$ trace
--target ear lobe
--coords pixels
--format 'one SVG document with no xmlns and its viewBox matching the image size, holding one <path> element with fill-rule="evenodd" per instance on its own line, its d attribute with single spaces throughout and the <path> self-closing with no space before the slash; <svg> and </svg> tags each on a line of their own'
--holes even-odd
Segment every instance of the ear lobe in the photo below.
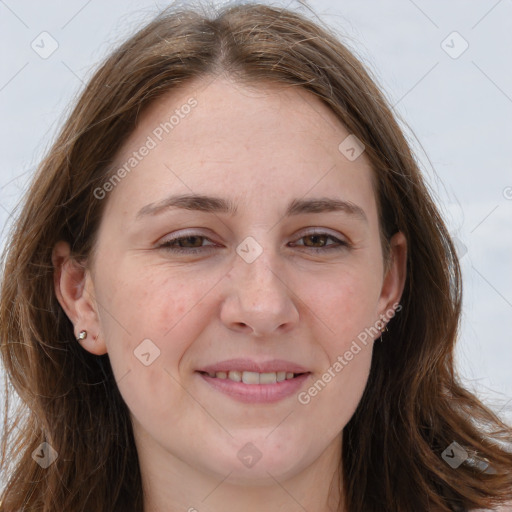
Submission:
<svg viewBox="0 0 512 512">
<path fill-rule="evenodd" d="M 99 335 L 101 328 L 97 311 L 97 307 L 93 292 L 94 288 L 90 273 L 87 268 L 71 257 L 69 243 L 60 240 L 55 246 L 52 253 L 52 261 L 54 268 L 54 288 L 57 299 L 74 327 L 76 339 L 80 331 L 85 330 L 88 334 L 86 338 L 80 342 L 85 349 L 94 354 L 102 355 L 108 352 L 104 341 Z"/>
<path fill-rule="evenodd" d="M 406 280 L 407 266 L 407 241 L 403 232 L 397 232 L 392 237 L 390 241 L 390 262 L 384 277 L 380 299 L 382 310 L 381 315 L 392 309 L 394 304 L 399 303 L 402 295 Z"/>
</svg>

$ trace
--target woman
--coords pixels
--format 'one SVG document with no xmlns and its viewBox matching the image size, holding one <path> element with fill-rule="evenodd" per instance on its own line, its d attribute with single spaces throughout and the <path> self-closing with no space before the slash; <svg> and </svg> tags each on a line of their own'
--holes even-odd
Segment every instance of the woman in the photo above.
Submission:
<svg viewBox="0 0 512 512">
<path fill-rule="evenodd" d="M 363 67 L 329 31 L 292 12 L 254 4 L 222 9 L 212 20 L 191 9 L 175 9 L 162 14 L 113 53 L 93 77 L 33 181 L 7 247 L 0 310 L 2 357 L 11 384 L 24 401 L 16 419 L 7 418 L 2 465 L 7 477 L 0 510 L 81 511 L 245 510 L 376 511 L 470 510 L 493 507 L 512 498 L 512 430 L 457 381 L 452 357 L 461 308 L 460 269 L 450 236 L 426 188 L 414 158 L 385 100 Z"/>
</svg>

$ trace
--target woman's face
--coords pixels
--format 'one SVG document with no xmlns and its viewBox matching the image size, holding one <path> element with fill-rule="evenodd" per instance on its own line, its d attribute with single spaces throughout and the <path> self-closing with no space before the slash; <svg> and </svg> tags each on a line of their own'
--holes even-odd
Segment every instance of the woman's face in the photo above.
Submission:
<svg viewBox="0 0 512 512">
<path fill-rule="evenodd" d="M 266 85 L 254 90 L 220 78 L 212 82 L 196 81 L 159 99 L 146 111 L 114 162 L 119 176 L 94 194 L 107 203 L 97 239 L 97 251 L 81 297 L 91 305 L 88 323 L 78 325 L 99 337 L 86 347 L 96 353 L 108 352 L 119 389 L 131 413 L 140 459 L 170 460 L 220 478 L 247 483 L 292 477 L 321 458 L 339 463 L 342 430 L 354 413 L 367 382 L 373 346 L 382 315 L 391 318 L 390 309 L 399 300 L 404 283 L 405 243 L 401 233 L 393 238 L 394 262 L 386 274 L 380 244 L 377 210 L 368 160 L 331 111 L 314 96 L 299 88 L 280 89 Z M 303 375 L 286 380 L 286 372 Z"/>
</svg>

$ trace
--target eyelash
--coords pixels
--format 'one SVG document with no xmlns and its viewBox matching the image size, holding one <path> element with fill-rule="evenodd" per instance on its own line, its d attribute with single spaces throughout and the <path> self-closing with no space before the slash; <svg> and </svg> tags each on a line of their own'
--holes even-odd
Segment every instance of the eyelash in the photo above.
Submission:
<svg viewBox="0 0 512 512">
<path fill-rule="evenodd" d="M 159 248 L 175 253 L 192 254 L 196 254 L 204 251 L 206 247 L 214 248 L 214 245 L 196 248 L 185 248 L 173 245 L 174 244 L 182 240 L 193 238 L 199 238 L 211 241 L 207 237 L 197 234 L 189 234 L 187 235 L 168 240 L 160 245 Z M 334 250 L 340 250 L 348 248 L 350 244 L 333 236 L 328 233 L 322 232 L 314 232 L 308 233 L 299 238 L 299 240 L 303 238 L 317 236 L 325 236 L 329 239 L 334 240 L 337 244 L 331 244 L 324 247 L 308 247 L 304 245 L 300 247 L 305 247 L 317 253 Z"/>
</svg>

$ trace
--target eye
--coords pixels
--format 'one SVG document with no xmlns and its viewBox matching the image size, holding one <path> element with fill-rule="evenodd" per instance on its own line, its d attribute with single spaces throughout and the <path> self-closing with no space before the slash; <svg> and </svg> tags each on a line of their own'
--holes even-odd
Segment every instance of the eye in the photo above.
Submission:
<svg viewBox="0 0 512 512">
<path fill-rule="evenodd" d="M 196 253 L 204 252 L 204 249 L 209 250 L 216 244 L 210 244 L 210 247 L 206 247 L 202 246 L 202 240 L 210 240 L 204 236 L 196 234 L 186 234 L 188 235 L 169 239 L 163 243 L 158 247 L 172 252 L 179 253 L 195 254 Z"/>
<path fill-rule="evenodd" d="M 191 254 L 197 254 L 203 252 L 212 250 L 216 245 L 203 235 L 195 233 L 186 233 L 186 235 L 169 239 L 160 244 L 159 248 L 176 253 Z M 316 231 L 304 235 L 297 240 L 304 240 L 305 243 L 294 245 L 305 248 L 314 252 L 321 252 L 344 249 L 348 248 L 350 244 L 326 232 Z M 210 242 L 207 246 L 203 245 L 204 240 Z M 327 244 L 328 239 L 334 241 L 334 243 Z M 315 247 L 315 244 L 320 244 L 320 247 Z"/>
<path fill-rule="evenodd" d="M 319 231 L 315 231 L 304 235 L 298 240 L 303 240 L 307 243 L 298 244 L 299 246 L 308 248 L 315 252 L 345 249 L 345 248 L 349 247 L 349 243 L 339 239 L 328 233 L 323 232 Z M 329 239 L 334 241 L 334 243 L 326 244 Z M 320 244 L 320 247 L 315 247 L 314 244 Z"/>
</svg>

